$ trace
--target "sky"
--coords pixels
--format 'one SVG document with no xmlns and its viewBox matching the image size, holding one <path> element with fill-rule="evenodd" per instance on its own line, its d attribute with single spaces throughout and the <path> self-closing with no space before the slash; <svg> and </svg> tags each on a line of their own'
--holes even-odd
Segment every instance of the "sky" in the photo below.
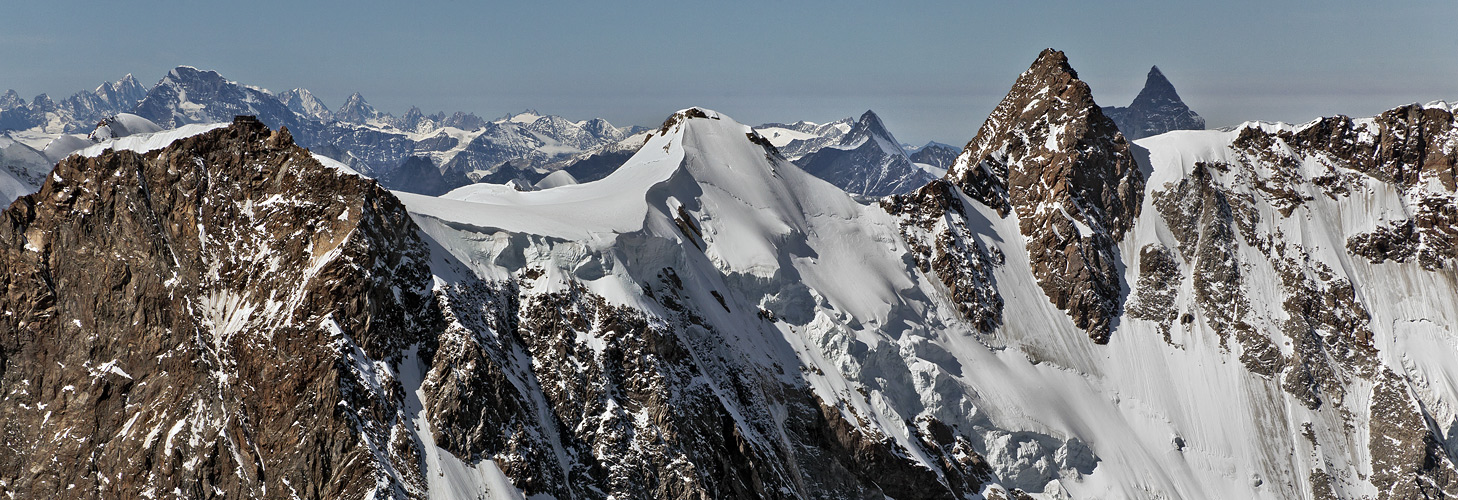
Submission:
<svg viewBox="0 0 1458 500">
<path fill-rule="evenodd" d="M 692 106 L 712 108 L 747 124 L 807 120 L 823 123 L 874 109 L 900 141 L 917 144 L 932 140 L 961 146 L 967 141 L 1043 47 L 1062 49 L 1101 105 L 1126 105 L 1137 94 L 1151 65 L 1158 65 L 1189 105 L 1215 128 L 1252 120 L 1304 121 L 1330 115 L 1368 116 L 1406 103 L 1458 99 L 1458 1 L 1442 0 L 1383 2 L 1317 1 L 899 1 L 575 2 L 547 0 L 520 2 L 417 1 L 211 2 L 143 0 L 105 3 L 56 0 L 6 3 L 8 21 L 0 37 L 0 88 L 13 88 L 28 98 L 44 91 L 57 99 L 131 72 L 148 87 L 178 64 L 216 70 L 231 80 L 280 91 L 303 86 L 335 108 L 356 90 L 378 109 L 400 115 L 414 105 L 426 111 L 470 111 L 488 119 L 527 109 L 579 119 L 602 117 L 617 125 L 656 125 L 675 110 Z"/>
</svg>

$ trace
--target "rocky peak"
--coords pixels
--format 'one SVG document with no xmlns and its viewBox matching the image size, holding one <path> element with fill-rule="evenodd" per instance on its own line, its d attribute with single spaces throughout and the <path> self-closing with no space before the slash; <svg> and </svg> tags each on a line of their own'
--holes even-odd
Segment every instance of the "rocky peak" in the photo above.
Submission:
<svg viewBox="0 0 1458 500">
<path fill-rule="evenodd" d="M 859 117 L 856 123 L 863 130 L 869 134 L 878 135 L 886 137 L 890 137 L 890 133 L 886 129 L 879 116 L 875 114 L 873 110 L 868 110 Z"/>
<path fill-rule="evenodd" d="M 1148 74 L 1144 87 L 1128 107 L 1105 107 L 1104 112 L 1118 124 L 1119 128 L 1130 140 L 1161 134 L 1173 130 L 1204 130 L 1205 120 L 1184 104 L 1173 85 L 1164 75 L 1157 66 L 1153 66 Z"/>
<path fill-rule="evenodd" d="M 710 111 L 697 107 L 691 107 L 679 111 L 669 116 L 658 130 L 658 135 L 666 135 L 675 130 L 678 126 L 687 121 L 693 119 L 719 119 L 717 112 Z"/>
<path fill-rule="evenodd" d="M 306 89 L 296 88 L 283 93 L 280 98 L 289 109 L 306 117 L 326 121 L 331 119 L 332 115 L 326 104 Z"/>
<path fill-rule="evenodd" d="M 0 111 L 8 110 L 25 105 L 25 102 L 21 96 L 14 90 L 10 88 L 4 95 L 0 95 Z"/>
<path fill-rule="evenodd" d="M 378 118 L 380 114 L 375 108 L 366 101 L 360 93 L 357 92 L 350 95 L 335 114 L 335 118 L 341 121 L 358 124 L 362 124 L 372 119 Z"/>
<path fill-rule="evenodd" d="M 52 111 L 56 109 L 56 104 L 47 94 L 43 93 L 34 97 L 30 105 L 33 111 L 41 112 Z"/>
<path fill-rule="evenodd" d="M 443 112 L 438 114 L 440 117 L 439 121 L 441 126 L 448 126 L 471 131 L 478 130 L 486 124 L 486 121 L 475 114 L 458 111 L 446 117 Z"/>
<path fill-rule="evenodd" d="M 320 164 L 282 129 L 273 133 L 252 117 L 240 117 L 232 124 L 144 154 L 118 148 L 92 158 L 73 154 L 57 166 L 38 193 L 21 198 L 0 216 L 0 309 L 0 386 L 6 393 L 0 412 L 0 491 L 19 497 L 134 498 L 153 492 L 191 492 L 187 496 L 348 498 L 421 496 L 424 487 L 394 367 L 405 347 L 422 341 L 438 319 L 429 290 L 428 252 L 401 203 L 371 180 Z M 79 490 L 76 477 L 96 477 Z"/>
<path fill-rule="evenodd" d="M 146 89 L 129 73 L 116 82 L 106 82 L 97 87 L 92 93 L 112 108 L 111 111 L 118 112 L 131 111 L 146 94 Z"/>
<path fill-rule="evenodd" d="M 185 85 L 191 83 L 201 83 L 205 82 L 215 85 L 220 85 L 228 81 L 217 72 L 209 70 L 202 70 L 192 66 L 183 65 L 176 67 L 167 74 L 159 83 L 159 85 L 165 84 L 174 85 Z"/>
<path fill-rule="evenodd" d="M 1099 342 L 1106 342 L 1122 302 L 1117 243 L 1132 226 L 1140 210 L 1144 181 L 1127 142 L 1114 123 L 1101 112 L 1087 84 L 1080 79 L 1062 52 L 1047 48 L 1018 79 L 947 174 L 947 178 L 969 195 L 1004 215 L 1016 215 L 1027 244 L 1034 273 L 1048 298 Z"/>
<path fill-rule="evenodd" d="M 228 80 L 215 71 L 202 70 L 189 66 L 179 66 L 162 78 L 136 106 L 134 113 L 166 128 L 175 128 L 186 124 L 226 122 L 239 115 L 251 115 L 270 127 L 289 127 L 297 132 L 302 132 L 297 114 L 287 108 L 280 99 L 259 88 L 239 84 Z"/>
<path fill-rule="evenodd" d="M 1136 97 L 1134 102 L 1150 102 L 1165 99 L 1180 100 L 1173 85 L 1159 69 L 1157 66 L 1152 66 L 1147 76 L 1145 85 L 1138 96 Z"/>
</svg>

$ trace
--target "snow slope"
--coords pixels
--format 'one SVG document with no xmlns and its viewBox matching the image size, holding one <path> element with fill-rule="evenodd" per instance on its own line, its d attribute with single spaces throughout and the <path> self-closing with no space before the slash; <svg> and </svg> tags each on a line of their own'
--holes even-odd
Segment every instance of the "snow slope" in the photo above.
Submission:
<svg viewBox="0 0 1458 500">
<path fill-rule="evenodd" d="M 1251 370 L 1249 338 L 1229 336 L 1194 295 L 1194 270 L 1180 264 L 1174 305 L 1188 319 L 1166 333 L 1161 323 L 1123 312 L 1108 345 L 1097 345 L 1045 296 L 1031 270 L 1019 222 L 960 194 L 975 239 L 1003 257 L 992 276 L 1008 315 L 993 334 L 981 334 L 958 315 L 945 287 L 914 267 L 896 220 L 876 206 L 864 206 L 757 145 L 754 131 L 712 111 L 686 110 L 617 172 L 598 182 L 524 193 L 495 186 L 468 186 L 440 198 L 400 195 L 427 234 L 484 280 L 522 280 L 523 286 L 558 291 L 574 282 L 619 304 L 651 312 L 663 309 L 643 288 L 665 264 L 677 269 L 694 309 L 723 334 L 726 347 L 703 354 L 742 360 L 750 371 L 769 374 L 774 366 L 799 365 L 799 374 L 767 376 L 807 387 L 863 427 L 889 437 L 918 462 L 934 462 L 915 445 L 925 419 L 936 419 L 969 436 L 996 474 L 989 491 L 1017 488 L 1040 498 L 1310 498 L 1318 488 L 1376 496 L 1368 432 L 1380 432 L 1369 415 L 1376 384 L 1356 365 L 1334 362 L 1344 391 L 1314 409 L 1276 378 Z M 1343 252 L 1346 238 L 1411 212 L 1402 194 L 1376 179 L 1354 180 L 1361 194 L 1343 198 L 1313 196 L 1291 216 L 1255 189 L 1271 171 L 1253 153 L 1234 147 L 1240 131 L 1180 131 L 1145 139 L 1147 185 L 1141 216 L 1120 246 L 1127 286 L 1140 282 L 1139 252 L 1148 245 L 1180 246 L 1156 201 L 1207 161 L 1252 165 L 1213 179 L 1232 196 L 1250 195 L 1259 233 L 1281 238 L 1291 255 L 1304 255 L 1302 290 L 1325 297 L 1347 280 L 1356 285 L 1382 369 L 1398 373 L 1441 425 L 1458 422 L 1453 324 L 1458 324 L 1458 287 L 1451 271 L 1432 273 L 1414 264 L 1373 264 Z M 1301 292 L 1280 280 L 1288 263 L 1241 239 L 1233 250 L 1243 269 L 1244 317 L 1288 356 L 1303 348 L 1278 333 L 1293 315 L 1282 307 Z M 1320 158 L 1307 158 L 1297 187 L 1338 169 Z M 1300 126 L 1252 124 L 1262 131 L 1296 131 Z M 545 269 L 543 277 L 522 278 L 529 268 Z M 776 322 L 757 321 L 755 314 L 770 314 Z"/>
<path fill-rule="evenodd" d="M 611 301 L 651 312 L 662 308 L 640 288 L 666 265 L 678 269 L 695 311 L 706 316 L 725 337 L 726 350 L 703 354 L 741 360 L 747 368 L 788 384 L 808 386 L 817 396 L 907 450 L 917 450 L 920 430 L 909 423 L 920 417 L 936 418 L 964 429 L 981 428 L 990 449 L 1005 455 L 1030 455 L 1039 460 L 1007 465 L 1008 484 L 1042 490 L 1060 465 L 1085 470 L 1081 445 L 1031 429 L 1009 432 L 999 425 L 1025 423 L 1014 410 L 1005 422 L 991 422 L 980 406 L 966 367 L 986 366 L 987 383 L 1003 387 L 1014 366 L 1026 374 L 1039 372 L 1023 355 L 988 348 L 974 340 L 933 286 L 910 269 L 906 246 L 897 236 L 896 221 L 878 208 L 858 204 L 839 189 L 770 154 L 751 140 L 754 131 L 714 112 L 702 111 L 703 118 L 681 118 L 667 133 L 656 135 L 621 169 L 601 181 L 526 193 L 487 185 L 468 186 L 438 198 L 399 194 L 425 232 L 483 279 L 504 280 L 538 265 L 547 271 L 534 285 L 556 290 L 574 281 Z M 806 366 L 795 375 L 769 375 L 776 366 Z M 1008 389 L 1013 394 L 1048 383 L 1037 379 Z M 1054 369 L 1050 377 L 1061 382 L 1075 377 Z M 911 459 L 931 464 L 932 457 L 911 451 Z M 760 311 L 780 319 L 770 324 L 759 318 Z M 534 244 L 516 248 L 523 236 Z"/>
</svg>

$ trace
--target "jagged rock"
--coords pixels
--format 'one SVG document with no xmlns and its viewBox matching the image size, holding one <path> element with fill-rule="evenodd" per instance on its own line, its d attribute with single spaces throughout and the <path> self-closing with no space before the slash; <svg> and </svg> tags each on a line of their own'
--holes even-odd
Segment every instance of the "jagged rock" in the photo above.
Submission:
<svg viewBox="0 0 1458 500">
<path fill-rule="evenodd" d="M 967 210 L 955 188 L 949 181 L 938 179 L 912 193 L 884 198 L 880 203 L 881 208 L 900 219 L 902 236 L 911 248 L 920 272 L 936 275 L 947 289 L 959 312 L 983 333 L 992 333 L 1002 322 L 1004 303 L 992 275 L 993 266 L 1002 263 L 1005 259 L 999 250 L 982 243 L 966 225 Z"/>
<path fill-rule="evenodd" d="M 31 103 L 27 103 L 12 89 L 0 98 L 0 132 L 8 130 L 20 130 L 36 128 L 46 133 L 86 133 L 102 119 L 124 112 L 130 112 L 145 95 L 146 90 L 129 74 L 115 82 L 105 82 L 92 91 L 78 92 L 58 103 L 53 101 L 44 94 L 36 97 Z"/>
<path fill-rule="evenodd" d="M 1421 407 L 1406 391 L 1399 375 L 1386 370 L 1377 379 L 1371 394 L 1371 432 L 1369 445 L 1371 450 L 1372 481 L 1377 487 L 1379 500 L 1458 497 L 1458 468 L 1427 427 Z"/>
<path fill-rule="evenodd" d="M 1112 121 L 1102 114 L 1085 82 L 1080 80 L 1062 52 L 1048 49 L 1022 74 L 946 176 L 967 195 L 1003 213 L 1018 216 L 1035 275 L 1046 296 L 1097 342 L 1108 342 L 1113 318 L 1119 315 L 1123 301 L 1117 244 L 1139 214 L 1145 184 L 1129 146 Z"/>
<path fill-rule="evenodd" d="M 1135 140 L 1175 130 L 1205 130 L 1205 120 L 1183 103 L 1173 86 L 1157 66 L 1153 66 L 1147 76 L 1145 85 L 1128 107 L 1104 107 L 1103 112 L 1116 123 L 1128 140 Z"/>
<path fill-rule="evenodd" d="M 1415 255 L 1423 267 L 1431 270 L 1443 268 L 1458 257 L 1458 208 L 1450 198 L 1458 188 L 1458 141 L 1458 118 L 1451 109 L 1440 106 L 1422 106 L 1414 104 L 1389 110 L 1370 120 L 1356 121 L 1344 116 L 1321 119 L 1298 130 L 1269 133 L 1250 127 L 1242 131 L 1236 145 L 1248 151 L 1270 151 L 1273 143 L 1278 140 L 1303 155 L 1324 157 L 1331 162 L 1389 184 L 1414 202 L 1411 235 L 1404 228 L 1409 222 L 1399 222 L 1388 228 L 1380 228 L 1369 236 L 1354 236 L 1348 247 L 1378 263 L 1387 260 L 1403 262 Z"/>
<path fill-rule="evenodd" d="M 1179 312 L 1177 301 L 1181 275 L 1180 268 L 1172 252 L 1162 245 L 1148 244 L 1141 248 L 1139 264 L 1139 277 L 1135 288 L 1136 298 L 1127 309 L 1130 317 L 1156 322 L 1166 342 L 1172 344 L 1171 331 Z"/>
<path fill-rule="evenodd" d="M 239 118 L 232 126 L 182 140 L 154 152 L 109 151 L 96 158 L 73 156 L 59 165 L 39 193 L 23 198 L 0 216 L 0 262 L 4 316 L 0 321 L 0 433 L 0 492 L 23 497 L 134 498 L 141 496 L 288 498 L 408 497 L 424 494 L 416 449 L 405 438 L 400 387 L 392 368 L 403 350 L 436 328 L 424 248 L 401 204 L 372 181 L 320 165 L 283 130 L 272 133 L 256 120 Z"/>
<path fill-rule="evenodd" d="M 1241 265 L 1237 250 L 1237 228 L 1251 230 L 1256 222 L 1253 208 L 1238 198 L 1232 203 L 1231 197 L 1213 184 L 1210 170 L 1224 166 L 1198 163 L 1190 176 L 1154 194 L 1154 204 L 1177 241 L 1180 254 L 1186 262 L 1193 262 L 1193 282 L 1196 300 L 1206 321 L 1220 337 L 1223 346 L 1236 331 L 1249 331 L 1253 328 L 1244 320 L 1250 308 L 1242 286 Z M 1255 368 L 1270 374 L 1271 367 Z"/>
</svg>

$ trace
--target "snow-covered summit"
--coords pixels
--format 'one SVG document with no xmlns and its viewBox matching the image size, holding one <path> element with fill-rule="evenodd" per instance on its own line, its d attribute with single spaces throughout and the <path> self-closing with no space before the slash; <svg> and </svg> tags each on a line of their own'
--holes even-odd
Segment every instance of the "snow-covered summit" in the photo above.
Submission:
<svg viewBox="0 0 1458 500">
<path fill-rule="evenodd" d="M 867 110 L 838 141 L 799 158 L 795 163 L 811 174 L 826 180 L 852 194 L 873 197 L 877 197 L 908 192 L 921 187 L 936 178 L 912 162 L 903 148 L 873 111 Z"/>
<path fill-rule="evenodd" d="M 348 123 L 361 124 L 367 123 L 380 117 L 381 113 L 368 103 L 360 93 L 356 92 L 350 95 L 346 100 L 342 106 L 335 111 L 334 116 L 337 119 Z"/>
<path fill-rule="evenodd" d="M 316 97 L 308 89 L 296 88 L 283 93 L 279 97 L 290 110 L 312 119 L 326 121 L 332 119 L 332 113 L 325 103 Z"/>
</svg>

